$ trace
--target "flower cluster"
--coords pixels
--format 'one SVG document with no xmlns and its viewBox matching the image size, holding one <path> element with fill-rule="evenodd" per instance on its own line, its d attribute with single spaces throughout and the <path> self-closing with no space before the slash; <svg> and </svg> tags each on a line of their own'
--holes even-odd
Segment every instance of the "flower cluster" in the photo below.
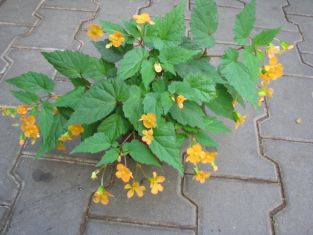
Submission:
<svg viewBox="0 0 313 235">
<path fill-rule="evenodd" d="M 139 120 L 143 122 L 144 127 L 148 128 L 148 130 L 143 130 L 142 133 L 143 134 L 142 141 L 143 141 L 149 145 L 151 144 L 154 138 L 153 135 L 153 129 L 151 128 L 155 128 L 157 127 L 157 123 L 156 116 L 154 113 L 146 113 L 148 114 L 143 114 Z"/>
<path fill-rule="evenodd" d="M 66 149 L 64 142 L 69 141 L 70 141 L 77 136 L 84 132 L 84 127 L 80 124 L 73 124 L 68 126 L 68 131 L 60 136 L 58 140 L 59 140 L 59 142 L 57 146 L 57 149 L 60 151 L 65 151 Z"/>
</svg>

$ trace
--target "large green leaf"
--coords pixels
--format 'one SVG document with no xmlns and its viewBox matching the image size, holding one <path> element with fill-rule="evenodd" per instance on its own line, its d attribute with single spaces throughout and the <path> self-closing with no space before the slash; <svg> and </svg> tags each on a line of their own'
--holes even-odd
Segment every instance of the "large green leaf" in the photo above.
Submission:
<svg viewBox="0 0 313 235">
<path fill-rule="evenodd" d="M 191 59 L 191 58 L 199 53 L 199 51 L 191 50 L 186 49 L 181 47 L 168 47 L 168 48 L 161 49 L 159 58 L 162 63 L 168 63 L 174 65 L 178 64 L 183 63 Z"/>
<path fill-rule="evenodd" d="M 115 139 L 126 133 L 130 130 L 130 125 L 128 121 L 121 115 L 116 113 L 114 113 L 102 121 L 98 128 L 98 132 L 104 132 L 113 139 Z"/>
<path fill-rule="evenodd" d="M 252 41 L 253 46 L 265 46 L 272 42 L 272 41 L 279 32 L 280 32 L 281 28 L 275 28 L 273 29 L 267 29 L 262 31 L 256 35 L 254 37 Z"/>
<path fill-rule="evenodd" d="M 193 94 L 199 101 L 208 102 L 214 98 L 215 98 L 216 94 L 215 89 L 215 83 L 213 80 L 203 76 L 204 75 L 196 74 L 195 75 L 191 75 L 187 77 L 186 77 L 184 81 L 189 84 L 192 89 Z"/>
<path fill-rule="evenodd" d="M 195 136 L 196 141 L 202 145 L 206 146 L 207 147 L 218 147 L 219 145 L 215 140 L 211 138 L 208 134 L 201 130 L 201 131 L 198 132 Z"/>
<path fill-rule="evenodd" d="M 216 4 L 214 0 L 196 0 L 195 2 L 195 6 L 192 11 L 191 18 L 191 31 L 194 38 L 197 43 L 201 46 L 205 48 L 213 47 L 214 43 L 214 39 L 212 35 L 217 29 L 218 21 L 217 12 L 217 8 Z"/>
<path fill-rule="evenodd" d="M 27 91 L 11 91 L 11 94 L 15 97 L 21 102 L 25 104 L 30 104 L 35 103 L 39 101 L 39 97 L 35 94 L 31 92 Z"/>
<path fill-rule="evenodd" d="M 236 17 L 234 29 L 234 39 L 237 43 L 245 45 L 247 44 L 247 39 L 251 32 L 254 26 L 255 22 L 255 10 L 256 0 L 251 0 L 241 11 Z"/>
<path fill-rule="evenodd" d="M 259 77 L 260 66 L 259 63 L 258 59 L 253 53 L 250 49 L 246 48 L 245 48 L 242 53 L 243 58 L 242 63 L 248 70 L 251 79 L 257 81 Z"/>
<path fill-rule="evenodd" d="M 225 125 L 222 121 L 219 121 L 216 117 L 206 116 L 204 119 L 205 130 L 213 134 L 218 134 L 230 132 L 230 129 L 227 127 Z"/>
<path fill-rule="evenodd" d="M 61 96 L 59 96 L 54 104 L 58 107 L 69 107 L 74 109 L 81 98 L 84 94 L 86 90 L 85 87 L 81 86 L 79 86 L 73 90 Z"/>
<path fill-rule="evenodd" d="M 119 149 L 117 148 L 113 148 L 109 150 L 105 152 L 105 153 L 100 160 L 97 165 L 97 167 L 99 167 L 107 164 L 112 163 L 118 159 L 119 153 Z"/>
<path fill-rule="evenodd" d="M 158 128 L 154 129 L 154 138 L 152 142 L 149 146 L 152 152 L 161 160 L 167 163 L 178 170 L 181 176 L 183 175 L 184 169 L 182 162 L 182 159 L 180 155 L 180 150 L 177 146 L 175 131 L 174 127 L 172 123 L 162 123 Z"/>
<path fill-rule="evenodd" d="M 79 152 L 90 153 L 95 153 L 108 149 L 112 144 L 112 140 L 106 133 L 100 132 L 101 133 L 96 133 L 92 136 L 88 138 L 87 138 L 77 146 L 71 151 L 71 154 Z"/>
<path fill-rule="evenodd" d="M 38 122 L 43 143 L 46 143 L 48 137 L 50 133 L 52 125 L 53 125 L 54 118 L 53 105 L 51 105 L 48 101 L 47 103 L 46 101 L 42 103 L 42 108 L 38 115 Z"/>
<path fill-rule="evenodd" d="M 119 79 L 125 80 L 136 74 L 136 73 L 140 71 L 142 63 L 148 56 L 148 52 L 143 48 L 134 48 L 126 53 L 121 61 L 119 62 L 117 75 Z"/>
<path fill-rule="evenodd" d="M 10 79 L 6 81 L 7 83 L 12 84 L 21 89 L 25 91 L 33 93 L 48 92 L 52 92 L 54 88 L 54 83 L 52 79 L 50 79 L 47 75 L 40 73 L 32 72 L 28 72 L 26 73 L 21 75 Z"/>
<path fill-rule="evenodd" d="M 106 63 L 102 60 L 82 53 L 77 51 L 63 50 L 65 51 L 42 52 L 43 55 L 47 60 L 57 70 L 62 74 L 70 79 L 81 78 L 99 79 L 105 77 L 110 69 L 112 69 L 112 65 Z"/>
<path fill-rule="evenodd" d="M 71 124 L 78 123 L 82 123 L 89 124 L 99 120 L 105 117 L 113 111 L 116 105 L 117 101 L 121 101 L 125 100 L 128 96 L 128 92 L 127 85 L 122 81 L 114 79 L 115 80 L 104 80 L 99 83 L 95 85 L 88 91 L 84 95 L 75 107 L 75 111 L 72 115 L 68 123 Z"/>
<path fill-rule="evenodd" d="M 138 162 L 143 164 L 152 165 L 160 167 L 160 164 L 151 151 L 147 146 L 147 145 L 137 140 L 133 140 L 129 143 L 127 143 L 123 145 L 123 150 L 124 152 L 128 152 L 133 159 Z"/>
<path fill-rule="evenodd" d="M 143 83 L 146 89 L 148 88 L 151 82 L 152 82 L 156 75 L 154 68 L 154 65 L 151 60 L 144 60 L 141 66 L 141 70 L 140 71 L 142 78 Z"/>
</svg>

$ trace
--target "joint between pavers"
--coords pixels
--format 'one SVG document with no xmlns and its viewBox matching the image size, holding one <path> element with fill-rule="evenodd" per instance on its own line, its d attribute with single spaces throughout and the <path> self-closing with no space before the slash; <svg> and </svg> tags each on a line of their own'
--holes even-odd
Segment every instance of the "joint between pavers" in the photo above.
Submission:
<svg viewBox="0 0 313 235">
<path fill-rule="evenodd" d="M 152 0 L 148 0 L 146 5 L 139 7 L 138 8 L 136 14 L 138 14 L 142 13 L 142 10 L 148 8 L 152 6 Z"/>
<path fill-rule="evenodd" d="M 54 10 L 58 10 L 71 11 L 86 12 L 94 12 L 97 10 L 91 10 L 78 8 L 62 7 L 50 5 L 51 6 L 44 5 L 46 6 L 41 7 L 41 9 Z"/>
<path fill-rule="evenodd" d="M 24 27 L 33 27 L 33 26 L 32 24 L 28 24 L 13 22 L 0 21 L 0 25 L 7 25 L 11 26 Z"/>
<path fill-rule="evenodd" d="M 301 13 L 302 14 L 293 12 L 289 12 L 285 14 L 293 16 L 308 17 L 313 18 L 313 15 Z"/>
<path fill-rule="evenodd" d="M 285 137 L 281 137 L 265 136 L 260 137 L 265 140 L 281 141 L 295 143 L 312 144 L 313 144 L 313 140 L 296 139 L 292 138 Z"/>
</svg>

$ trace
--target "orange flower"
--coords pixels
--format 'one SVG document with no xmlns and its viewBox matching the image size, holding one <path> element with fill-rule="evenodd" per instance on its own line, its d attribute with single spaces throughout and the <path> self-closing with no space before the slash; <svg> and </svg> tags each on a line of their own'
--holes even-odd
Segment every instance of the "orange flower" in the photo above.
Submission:
<svg viewBox="0 0 313 235">
<path fill-rule="evenodd" d="M 151 130 L 143 130 L 142 133 L 144 136 L 142 137 L 142 141 L 148 144 L 149 145 L 151 144 L 154 138 L 153 135 L 153 129 L 149 129 Z"/>
<path fill-rule="evenodd" d="M 187 155 L 186 162 L 192 162 L 190 163 L 197 165 L 195 164 L 199 163 L 204 156 L 205 153 L 204 152 L 202 149 L 202 146 L 199 144 L 194 144 L 194 145 L 187 149 Z"/>
<path fill-rule="evenodd" d="M 27 114 L 28 111 L 28 107 L 25 105 L 18 105 L 16 110 L 18 114 L 23 115 Z"/>
<path fill-rule="evenodd" d="M 204 154 L 202 154 L 200 159 L 201 163 L 205 164 L 210 163 L 210 164 L 215 162 L 215 159 L 218 153 L 216 152 L 204 152 Z"/>
<path fill-rule="evenodd" d="M 113 195 L 107 191 L 105 189 L 103 186 L 100 186 L 94 194 L 93 197 L 93 202 L 95 203 L 99 203 L 101 201 L 102 204 L 104 205 L 108 205 L 109 201 L 109 196 L 112 197 L 113 197 Z"/>
<path fill-rule="evenodd" d="M 120 163 L 118 165 L 117 163 L 117 168 L 116 177 L 120 179 L 124 182 L 126 183 L 129 182 L 130 178 L 133 178 L 132 172 L 131 172 L 129 168 L 128 168 L 124 165 Z"/>
<path fill-rule="evenodd" d="M 133 20 L 134 18 L 137 24 L 143 24 L 148 23 L 152 25 L 155 23 L 151 20 L 151 19 L 149 14 L 147 13 L 141 13 L 143 14 L 135 15 L 133 16 Z"/>
<path fill-rule="evenodd" d="M 141 186 L 138 181 L 134 181 L 136 182 L 133 182 L 133 184 L 126 184 L 124 188 L 130 190 L 127 193 L 127 198 L 131 198 L 135 195 L 133 194 L 136 193 L 138 197 L 142 197 L 144 194 L 145 188 L 146 190 L 145 186 Z"/>
<path fill-rule="evenodd" d="M 98 41 L 102 36 L 103 38 L 104 33 L 100 25 L 96 24 L 92 24 L 88 25 L 88 27 L 87 36 L 91 38 L 94 41 Z"/>
<path fill-rule="evenodd" d="M 263 67 L 261 71 L 260 77 L 265 81 L 277 80 L 279 78 L 283 75 L 283 71 L 284 69 L 282 64 L 278 62 L 276 57 L 271 57 L 269 61 L 269 64 L 264 66 Z"/>
<path fill-rule="evenodd" d="M 32 138 L 32 143 L 33 145 L 38 137 L 39 139 L 39 128 L 36 124 L 36 120 L 34 116 L 22 116 L 20 119 L 22 123 L 20 127 L 25 136 L 25 137 L 29 137 Z"/>
<path fill-rule="evenodd" d="M 66 149 L 65 144 L 64 146 L 64 142 L 60 142 L 58 143 L 56 149 L 57 147 L 57 150 L 61 151 L 65 151 Z"/>
<path fill-rule="evenodd" d="M 153 128 L 157 127 L 156 119 L 156 115 L 153 113 L 148 113 L 145 115 L 144 113 L 139 120 L 139 121 L 143 121 L 143 125 L 147 128 Z"/>
<path fill-rule="evenodd" d="M 81 124 L 76 124 L 68 126 L 68 129 L 73 136 L 77 136 L 84 132 L 84 129 Z"/>
<path fill-rule="evenodd" d="M 150 182 L 151 193 L 155 195 L 159 193 L 157 192 L 161 192 L 165 189 L 164 188 L 161 184 L 162 183 L 165 181 L 165 177 L 163 176 L 158 176 L 156 172 L 153 172 L 152 176 L 153 177 L 148 179 Z"/>
<path fill-rule="evenodd" d="M 183 104 L 186 99 L 184 96 L 180 95 L 178 97 L 177 95 L 176 101 L 178 105 L 178 106 L 181 110 L 183 108 Z"/>
<path fill-rule="evenodd" d="M 197 169 L 193 178 L 195 180 L 201 183 L 201 184 L 205 183 L 206 179 L 207 179 L 212 175 L 210 174 L 212 173 L 201 170 L 199 172 Z"/>
<path fill-rule="evenodd" d="M 243 115 L 238 112 L 234 112 L 235 125 L 235 129 L 238 129 L 240 126 L 241 125 L 245 123 L 247 116 L 248 115 Z"/>
<path fill-rule="evenodd" d="M 268 58 L 272 58 L 276 56 L 277 54 L 281 54 L 280 47 L 278 46 L 274 46 L 273 45 L 269 46 L 266 50 L 266 53 L 268 57 Z"/>
<path fill-rule="evenodd" d="M 72 140 L 73 136 L 71 134 L 67 133 L 66 133 L 62 135 L 58 138 L 59 141 L 64 142 Z"/>
<path fill-rule="evenodd" d="M 111 47 L 112 44 L 114 47 L 118 47 L 122 45 L 125 40 L 125 39 L 122 33 L 118 31 L 113 32 L 115 33 L 109 35 L 109 40 L 111 43 L 106 46 L 107 48 Z"/>
</svg>

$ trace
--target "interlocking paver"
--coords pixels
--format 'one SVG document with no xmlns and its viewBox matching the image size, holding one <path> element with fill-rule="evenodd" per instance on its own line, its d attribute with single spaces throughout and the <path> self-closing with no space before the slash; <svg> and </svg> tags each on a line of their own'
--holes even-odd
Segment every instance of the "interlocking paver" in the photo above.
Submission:
<svg viewBox="0 0 313 235">
<path fill-rule="evenodd" d="M 302 53 L 303 60 L 306 62 L 304 63 L 306 63 L 313 67 L 313 54 L 306 54 Z"/>
<path fill-rule="evenodd" d="M 285 193 L 287 202 L 287 206 L 274 217 L 275 221 L 275 227 L 278 235 L 288 235 L 299 234 L 308 235 L 313 233 L 313 227 L 312 223 L 313 213 L 313 199 L 312 195 L 313 191 L 312 175 L 313 167 L 313 160 L 312 156 L 313 148 L 313 144 L 306 144 L 265 140 L 263 145 L 265 154 L 278 162 L 281 168 Z"/>
<path fill-rule="evenodd" d="M 173 6 L 177 5 L 180 1 L 178 0 L 170 0 L 166 1 L 160 0 L 152 0 L 152 5 L 149 7 L 144 9 L 143 12 L 146 12 L 153 16 L 162 16 L 164 15 L 171 10 Z"/>
<path fill-rule="evenodd" d="M 89 178 L 92 168 L 87 166 L 53 162 L 41 160 L 35 161 L 31 159 L 22 158 L 18 165 L 17 172 L 23 180 L 25 185 L 15 208 L 13 218 L 6 234 L 14 235 L 19 234 L 49 234 L 53 235 L 74 234 L 78 233 L 82 215 L 88 202 L 90 193 L 96 189 L 96 183 L 93 183 Z"/>
<path fill-rule="evenodd" d="M 312 8 L 313 10 L 313 1 L 309 0 L 288 0 L 288 1 L 290 5 L 286 7 L 285 8 L 286 12 L 289 13 L 293 13 L 309 15 L 313 15 Z"/>
<path fill-rule="evenodd" d="M 139 235 L 191 235 L 195 233 L 191 231 L 189 231 L 163 228 L 159 227 L 160 228 L 151 228 L 141 227 L 134 225 L 130 225 L 109 223 L 105 223 L 101 221 L 92 220 L 88 222 L 86 234 L 89 235 L 105 235 L 118 234 Z"/>
<path fill-rule="evenodd" d="M 273 82 L 272 86 L 275 91 L 273 97 L 270 101 L 270 105 L 269 110 L 270 118 L 261 123 L 261 135 L 268 137 L 277 137 L 293 139 L 302 139 L 311 141 L 313 138 L 312 124 L 313 118 L 313 99 L 312 94 L 313 80 L 299 77 L 283 77 L 277 82 Z M 301 119 L 301 124 L 295 121 L 299 118 Z"/>
<path fill-rule="evenodd" d="M 227 235 L 236 234 L 246 235 L 253 234 L 257 235 L 270 234 L 269 211 L 281 202 L 279 187 L 277 184 L 256 184 L 233 180 L 213 179 L 209 180 L 205 186 L 194 182 L 191 176 L 187 176 L 186 179 L 186 185 L 185 190 L 187 195 L 199 205 L 199 226 L 200 234 L 223 234 Z"/>
<path fill-rule="evenodd" d="M 84 10 L 92 10 L 92 11 L 96 10 L 97 6 L 98 5 L 94 2 L 96 1 L 88 0 L 74 0 L 76 1 L 68 0 L 48 0 L 44 6 L 47 7 L 66 8 Z"/>
</svg>

